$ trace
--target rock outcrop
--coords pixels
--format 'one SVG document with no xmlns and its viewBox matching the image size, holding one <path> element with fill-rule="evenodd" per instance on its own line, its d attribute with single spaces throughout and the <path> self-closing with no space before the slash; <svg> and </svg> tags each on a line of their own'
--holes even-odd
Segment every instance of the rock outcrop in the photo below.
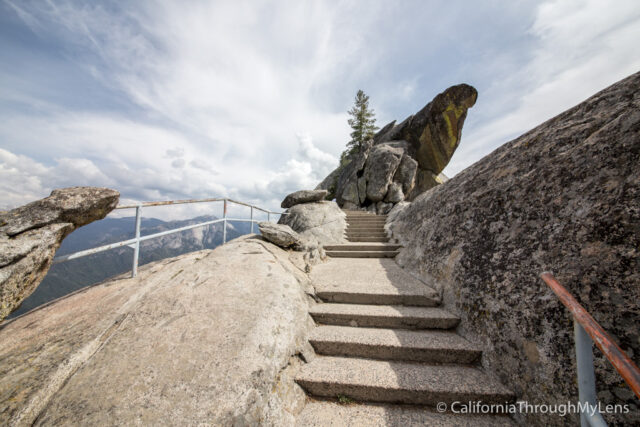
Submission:
<svg viewBox="0 0 640 427">
<path fill-rule="evenodd" d="M 344 236 L 346 228 L 346 223 L 345 214 L 335 202 L 325 201 L 317 201 L 319 202 L 303 203 L 295 205 L 290 208 L 280 217 L 279 224 L 288 225 L 303 238 L 311 243 L 316 243 L 320 245 L 337 244 L 347 242 Z"/>
<path fill-rule="evenodd" d="M 461 329 L 468 338 L 479 341 L 488 349 L 482 362 L 523 400 L 536 403 L 577 402 L 577 393 L 572 322 L 569 313 L 540 279 L 539 274 L 546 270 L 553 271 L 558 279 L 581 303 L 638 365 L 640 354 L 640 264 L 640 73 L 636 73 L 501 147 L 447 182 L 417 197 L 413 202 L 396 205 L 387 220 L 387 229 L 404 247 L 397 258 L 398 263 L 442 291 L 445 304 L 462 318 Z M 599 396 L 603 404 L 629 404 L 630 413 L 604 416 L 617 425 L 636 425 L 640 422 L 637 399 L 597 348 L 594 352 Z M 522 422 L 528 425 L 574 425 L 578 422 L 575 414 L 564 416 L 529 413 Z"/>
<path fill-rule="evenodd" d="M 300 235 L 287 225 L 281 224 L 276 224 L 269 222 L 259 222 L 260 233 L 264 239 L 284 249 L 294 249 L 292 250 L 303 252 L 302 259 L 304 263 L 304 269 L 307 274 L 311 272 L 312 266 L 326 259 L 326 254 L 321 244 L 316 241 L 305 238 Z"/>
<path fill-rule="evenodd" d="M 319 201 L 324 199 L 328 194 L 328 190 L 301 190 L 290 194 L 286 196 L 281 205 L 282 208 L 289 208 L 295 205 L 299 204 Z"/>
<path fill-rule="evenodd" d="M 282 248 L 288 248 L 292 247 L 296 248 L 300 248 L 304 245 L 302 240 L 298 233 L 297 233 L 287 225 L 270 223 L 265 221 L 258 224 L 260 232 L 263 238 L 272 243 Z"/>
<path fill-rule="evenodd" d="M 116 207 L 119 199 L 119 193 L 112 189 L 89 187 L 72 187 L 53 191 L 50 196 L 4 213 L 0 214 L 0 321 L 18 307 L 22 301 L 34 291 L 49 269 L 52 260 L 63 239 L 78 227 L 103 218 Z"/>
<path fill-rule="evenodd" d="M 307 276 L 290 259 L 290 254 L 256 236 L 238 238 L 214 250 L 204 250 L 142 266 L 136 278 L 121 278 L 90 287 L 5 323 L 0 330 L 0 425 L 55 425 L 81 422 L 89 425 L 172 424 L 195 425 L 294 425 L 294 416 L 304 407 L 306 395 L 292 380 L 302 358 L 313 357 L 313 352 L 306 340 L 307 330 L 314 325 L 308 314 L 309 294 L 313 292 Z"/>
<path fill-rule="evenodd" d="M 364 209 L 382 214 L 386 213 L 397 203 L 404 200 L 412 200 L 425 191 L 443 182 L 439 175 L 447 164 L 460 142 L 462 128 L 468 109 L 474 105 L 477 97 L 477 91 L 469 85 L 461 84 L 450 88 L 438 95 L 420 111 L 396 125 L 394 121 L 383 127 L 363 150 L 349 155 L 347 162 L 336 169 L 317 186 L 317 190 L 323 189 L 328 191 L 327 199 L 335 198 L 340 207 L 347 209 Z"/>
</svg>

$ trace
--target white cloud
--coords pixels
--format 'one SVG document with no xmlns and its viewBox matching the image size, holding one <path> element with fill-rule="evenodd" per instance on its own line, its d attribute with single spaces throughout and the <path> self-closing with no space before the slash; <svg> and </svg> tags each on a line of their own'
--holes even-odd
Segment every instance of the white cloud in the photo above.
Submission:
<svg viewBox="0 0 640 427">
<path fill-rule="evenodd" d="M 637 51 L 637 44 L 640 39 L 640 8 L 635 0 L 623 0 L 615 2 L 615 8 L 611 2 L 599 0 L 564 0 L 546 2 L 539 6 L 529 33 L 535 40 L 532 58 L 501 87 L 497 81 L 489 94 L 479 93 L 479 103 L 499 104 L 490 108 L 494 110 L 488 121 L 464 129 L 461 145 L 444 172 L 452 176 L 502 144 L 581 102 L 598 91 L 640 69 L 640 56 L 630 54 Z M 468 112 L 470 117 L 478 113 L 479 104 Z M 486 96 L 497 95 L 495 99 L 486 101 Z"/>
<path fill-rule="evenodd" d="M 638 69 L 640 58 L 631 55 L 640 36 L 636 2 L 620 0 L 612 8 L 607 2 L 585 1 L 547 2 L 535 9 L 535 16 L 512 18 L 531 9 L 529 4 L 484 6 L 480 10 L 443 3 L 406 2 L 402 7 L 386 2 L 285 2 L 247 1 L 225 2 L 139 2 L 106 6 L 93 2 L 81 4 L 65 0 L 54 2 L 9 2 L 9 7 L 31 30 L 57 49 L 54 53 L 85 72 L 96 90 L 115 104 L 91 103 L 93 94 L 51 86 L 51 93 L 42 93 L 50 80 L 31 85 L 0 63 L 0 78 L 12 80 L 0 97 L 0 138 L 4 149 L 0 154 L 0 199 L 6 208 L 46 195 L 56 185 L 110 185 L 119 190 L 127 200 L 158 200 L 227 196 L 275 208 L 289 191 L 313 187 L 334 168 L 349 134 L 346 111 L 357 88 L 370 94 L 379 118 L 402 120 L 460 77 L 481 88 L 478 104 L 469 112 L 461 146 L 445 172 L 451 176 L 506 141 Z M 69 99 L 85 101 L 80 109 Z M 435 13 L 439 18 L 424 25 Z M 503 35 L 497 28 L 512 31 Z"/>
<path fill-rule="evenodd" d="M 230 195 L 249 197 L 256 193 L 243 194 L 270 179 L 277 180 L 281 170 L 295 169 L 294 178 L 308 186 L 314 185 L 336 165 L 336 157 L 326 152 L 338 153 L 348 133 L 345 113 L 314 100 L 313 93 L 331 83 L 334 74 L 357 59 L 351 55 L 359 48 L 358 32 L 369 22 L 365 19 L 353 25 L 337 27 L 335 22 L 343 8 L 317 4 L 290 3 L 283 8 L 264 2 L 214 3 L 141 3 L 120 15 L 94 3 L 79 7 L 73 2 L 21 4 L 21 16 L 39 24 L 38 34 L 59 39 L 77 55 L 76 61 L 104 84 L 123 94 L 161 126 L 113 114 L 106 115 L 45 110 L 40 116 L 12 114 L 6 121 L 11 124 L 0 132 L 10 150 L 35 158 L 55 147 L 56 156 L 91 159 L 121 192 L 129 197 L 204 197 Z M 268 186 L 270 193 L 285 187 L 273 183 Z M 95 177 L 81 176 L 87 182 L 103 181 Z M 304 165 L 292 163 L 292 156 L 298 156 Z"/>
</svg>

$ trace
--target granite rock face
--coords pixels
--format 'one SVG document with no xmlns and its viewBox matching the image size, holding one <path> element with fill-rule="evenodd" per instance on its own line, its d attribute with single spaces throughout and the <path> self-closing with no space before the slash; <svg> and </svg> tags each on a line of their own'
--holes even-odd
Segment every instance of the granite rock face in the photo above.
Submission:
<svg viewBox="0 0 640 427">
<path fill-rule="evenodd" d="M 474 105 L 478 92 L 470 85 L 462 84 L 450 88 L 438 95 L 420 111 L 396 125 L 394 121 L 383 127 L 363 150 L 349 156 L 346 163 L 335 170 L 315 188 L 328 190 L 327 199 L 335 198 L 340 207 L 347 209 L 359 209 L 382 213 L 389 210 L 396 203 L 403 200 L 412 200 L 420 194 L 443 182 L 439 176 L 460 143 L 462 127 L 468 110 Z"/>
<path fill-rule="evenodd" d="M 328 190 L 301 190 L 290 194 L 286 196 L 281 205 L 282 208 L 289 208 L 293 206 L 298 204 L 319 201 L 324 199 L 328 194 Z"/>
<path fill-rule="evenodd" d="M 577 401 L 575 362 L 572 321 L 567 310 L 539 278 L 539 273 L 549 270 L 570 291 L 638 365 L 640 361 L 640 89 L 640 73 L 636 73 L 501 147 L 447 182 L 417 197 L 412 204 L 397 204 L 387 219 L 387 230 L 404 246 L 397 260 L 402 266 L 440 289 L 445 304 L 461 316 L 461 333 L 485 346 L 484 366 L 495 374 L 523 400 L 539 403 Z M 597 348 L 594 352 L 599 395 L 604 404 L 630 403 L 630 414 L 605 417 L 621 425 L 638 425 L 638 401 Z M 530 414 L 522 422 L 528 425 L 577 425 L 577 416 Z"/>
<path fill-rule="evenodd" d="M 255 236 L 237 238 L 215 249 L 196 252 L 142 266 L 136 278 L 118 278 L 83 290 L 5 323 L 0 330 L 0 425 L 54 425 L 69 424 L 112 425 L 294 425 L 296 415 L 304 406 L 306 395 L 293 379 L 301 358 L 314 355 L 305 336 L 313 324 L 308 312 L 312 288 L 308 278 L 290 258 L 299 252 L 289 253 Z"/>
<path fill-rule="evenodd" d="M 78 227 L 103 218 L 116 207 L 119 199 L 119 193 L 112 189 L 89 187 L 74 187 L 55 190 L 48 197 L 0 214 L 0 321 L 18 307 L 22 301 L 32 293 L 46 274 L 56 251 L 65 237 Z"/>
<path fill-rule="evenodd" d="M 286 214 L 280 217 L 279 224 L 288 225 L 303 238 L 312 243 L 316 243 L 321 245 L 345 243 L 346 215 L 335 202 L 325 201 L 306 203 L 296 205 L 288 209 Z"/>
</svg>

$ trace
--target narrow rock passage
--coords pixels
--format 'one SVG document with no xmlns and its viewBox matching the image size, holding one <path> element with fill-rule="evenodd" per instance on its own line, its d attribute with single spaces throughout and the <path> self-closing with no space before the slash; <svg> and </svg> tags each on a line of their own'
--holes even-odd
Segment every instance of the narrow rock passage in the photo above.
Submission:
<svg viewBox="0 0 640 427">
<path fill-rule="evenodd" d="M 457 425 L 482 426 L 511 425 L 511 419 L 505 416 L 483 415 L 458 415 L 450 412 L 440 413 L 435 408 L 442 401 L 450 408 L 453 402 L 481 401 L 485 403 L 502 403 L 513 400 L 513 393 L 483 373 L 476 365 L 483 351 L 453 331 L 460 319 L 440 307 L 440 299 L 436 291 L 403 271 L 392 258 L 398 253 L 399 245 L 389 244 L 383 227 L 387 217 L 359 212 L 347 212 L 347 236 L 350 243 L 325 247 L 331 260 L 314 268 L 311 276 L 318 297 L 324 302 L 313 307 L 310 312 L 317 325 L 309 340 L 318 356 L 302 368 L 296 379 L 312 398 L 298 418 L 299 425 L 438 425 L 442 426 Z"/>
</svg>

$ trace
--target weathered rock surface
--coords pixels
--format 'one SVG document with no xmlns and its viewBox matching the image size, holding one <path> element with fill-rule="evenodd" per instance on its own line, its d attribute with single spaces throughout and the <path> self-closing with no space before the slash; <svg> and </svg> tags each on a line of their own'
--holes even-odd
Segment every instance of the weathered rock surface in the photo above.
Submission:
<svg viewBox="0 0 640 427">
<path fill-rule="evenodd" d="M 372 146 L 364 147 L 363 151 L 351 155 L 346 164 L 339 167 L 323 180 L 316 188 L 328 190 L 328 199 L 335 198 L 340 207 L 347 209 L 360 209 L 383 213 L 389 210 L 388 203 L 394 204 L 404 200 L 412 200 L 420 194 L 443 182 L 439 175 L 447 164 L 460 142 L 462 128 L 468 109 L 474 105 L 477 97 L 477 91 L 469 85 L 461 84 L 450 88 L 438 95 L 420 111 L 396 125 L 394 121 L 383 127 L 372 139 Z"/>
<path fill-rule="evenodd" d="M 268 241 L 282 248 L 297 247 L 302 246 L 302 240 L 298 234 L 287 225 L 271 223 L 272 222 L 261 222 L 258 224 L 261 235 Z"/>
<path fill-rule="evenodd" d="M 366 180 L 366 197 L 372 202 L 378 202 L 384 199 L 396 170 L 399 165 L 405 150 L 401 147 L 395 147 L 388 144 L 380 144 L 371 149 L 367 163 L 364 169 L 364 177 Z"/>
<path fill-rule="evenodd" d="M 487 350 L 482 362 L 523 400 L 543 403 L 577 401 L 577 394 L 572 323 L 569 313 L 539 278 L 541 271 L 550 270 L 612 336 L 636 363 L 640 363 L 640 252 L 640 73 L 636 73 L 501 147 L 447 182 L 421 195 L 410 204 L 397 205 L 388 217 L 388 229 L 404 247 L 397 259 L 400 264 L 426 281 L 439 284 L 446 305 L 462 318 L 461 329 L 467 338 L 478 340 Z M 605 417 L 620 425 L 638 425 L 638 401 L 598 350 L 594 350 L 599 397 L 606 404 L 629 404 L 630 414 Z M 577 425 L 577 416 L 530 414 L 522 422 L 528 425 Z"/>
<path fill-rule="evenodd" d="M 324 199 L 328 194 L 328 190 L 301 190 L 290 194 L 286 196 L 281 205 L 282 208 L 289 208 L 293 206 L 298 204 L 319 201 Z"/>
<path fill-rule="evenodd" d="M 313 354 L 306 342 L 306 330 L 314 325 L 308 315 L 308 292 L 312 292 L 307 277 L 288 258 L 290 254 L 255 236 L 240 238 L 216 249 L 196 252 L 140 267 L 138 278 L 117 279 L 85 289 L 4 324 L 0 330 L 0 425 L 36 425 L 83 424 L 91 425 L 172 424 L 197 425 L 294 425 L 294 416 L 304 407 L 305 394 L 292 380 L 298 362 L 297 354 Z"/>
<path fill-rule="evenodd" d="M 306 239 L 312 242 L 316 242 L 321 245 L 345 243 L 346 215 L 335 202 L 325 201 L 318 202 L 299 204 L 288 209 L 286 215 L 282 215 L 278 224 L 284 224 L 289 226 L 301 236 Z"/>
<path fill-rule="evenodd" d="M 284 249 L 290 248 L 297 251 L 304 252 L 302 256 L 302 260 L 304 264 L 304 271 L 310 273 L 313 265 L 318 264 L 326 259 L 326 253 L 321 245 L 315 240 L 311 240 L 301 236 L 287 225 L 281 224 L 276 224 L 269 222 L 260 222 L 259 227 L 262 237 L 268 241 Z"/>
<path fill-rule="evenodd" d="M 0 214 L 0 321 L 18 307 L 23 300 L 35 290 L 48 271 L 56 251 L 65 237 L 78 227 L 103 218 L 116 207 L 119 199 L 119 193 L 112 189 L 89 187 L 72 187 L 53 191 L 50 196 L 4 213 Z"/>
</svg>

